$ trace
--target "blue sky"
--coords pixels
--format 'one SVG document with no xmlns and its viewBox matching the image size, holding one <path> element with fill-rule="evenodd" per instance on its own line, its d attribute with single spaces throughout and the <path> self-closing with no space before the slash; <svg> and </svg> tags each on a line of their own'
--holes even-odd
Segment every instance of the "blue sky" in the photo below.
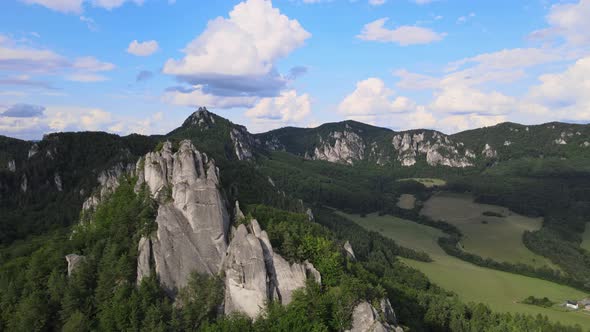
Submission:
<svg viewBox="0 0 590 332">
<path fill-rule="evenodd" d="M 521 1 L 389 0 L 220 0 L 3 0 L 0 6 L 0 135 L 38 140 L 46 132 L 77 130 L 102 130 L 123 134 L 134 132 L 146 134 L 164 133 L 176 127 L 200 105 L 258 132 L 288 125 L 313 126 L 326 122 L 353 119 L 394 129 L 433 128 L 449 133 L 509 121 L 531 124 L 557 120 L 584 123 L 590 121 L 590 34 L 590 0 L 562 1 L 527 0 Z"/>
</svg>

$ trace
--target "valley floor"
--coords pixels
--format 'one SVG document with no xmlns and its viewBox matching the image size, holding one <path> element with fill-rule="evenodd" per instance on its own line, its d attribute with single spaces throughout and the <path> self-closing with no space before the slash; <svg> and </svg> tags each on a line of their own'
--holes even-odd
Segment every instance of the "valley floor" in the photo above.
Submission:
<svg viewBox="0 0 590 332">
<path fill-rule="evenodd" d="M 556 303 L 562 303 L 568 300 L 580 300 L 588 295 L 569 287 L 542 280 L 481 267 L 469 263 L 448 255 L 438 246 L 437 239 L 444 235 L 440 230 L 410 221 L 390 216 L 379 216 L 375 214 L 371 214 L 364 218 L 357 215 L 353 215 L 337 212 L 342 216 L 346 217 L 369 230 L 378 232 L 396 241 L 399 245 L 428 253 L 435 262 L 427 263 L 406 259 L 402 261 L 427 275 L 429 279 L 445 289 L 455 292 L 464 302 L 479 302 L 488 304 L 492 309 L 501 312 L 523 313 L 535 315 L 539 314 L 546 315 L 549 319 L 567 324 L 578 324 L 583 327 L 590 327 L 590 312 L 569 312 L 559 306 L 545 308 L 517 303 L 528 296 L 547 297 Z"/>
</svg>

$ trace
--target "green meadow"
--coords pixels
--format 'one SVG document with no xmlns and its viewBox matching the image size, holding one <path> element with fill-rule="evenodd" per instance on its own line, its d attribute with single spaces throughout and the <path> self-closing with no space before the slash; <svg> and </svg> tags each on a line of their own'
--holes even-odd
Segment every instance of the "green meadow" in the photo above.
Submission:
<svg viewBox="0 0 590 332">
<path fill-rule="evenodd" d="M 485 258 L 490 258 L 501 262 L 520 263 L 536 267 L 547 266 L 556 269 L 558 268 L 544 257 L 534 253 L 525 246 L 522 240 L 523 232 L 528 231 L 534 231 L 540 229 L 542 225 L 542 218 L 532 218 L 517 214 L 504 207 L 486 204 L 475 203 L 471 195 L 448 193 L 442 192 L 435 195 L 424 203 L 421 213 L 436 221 L 444 221 L 454 225 L 459 228 L 463 235 L 461 243 L 463 250 L 473 253 Z"/>
<path fill-rule="evenodd" d="M 380 216 L 373 214 L 363 217 L 337 212 L 341 215 L 352 220 L 366 229 L 378 232 L 387 237 L 391 238 L 403 246 L 428 253 L 434 261 L 429 263 L 403 259 L 405 263 L 419 270 L 425 274 L 434 282 L 445 289 L 455 292 L 462 300 L 467 301 L 486 303 L 493 309 L 497 311 L 530 314 L 534 315 L 539 314 L 546 315 L 549 319 L 567 324 L 578 324 L 584 327 L 590 326 L 590 313 L 584 312 L 569 312 L 558 306 L 550 308 L 545 308 L 518 303 L 523 299 L 531 295 L 538 297 L 547 297 L 557 303 L 562 303 L 569 299 L 576 300 L 584 298 L 587 294 L 569 287 L 538 279 L 476 266 L 446 254 L 438 245 L 437 240 L 444 235 L 440 230 L 410 221 L 390 216 Z"/>
<path fill-rule="evenodd" d="M 446 181 L 442 179 L 434 178 L 407 178 L 403 179 L 400 179 L 396 181 L 413 181 L 418 182 L 424 185 L 425 187 L 430 188 L 436 186 L 442 186 L 446 185 Z"/>
</svg>

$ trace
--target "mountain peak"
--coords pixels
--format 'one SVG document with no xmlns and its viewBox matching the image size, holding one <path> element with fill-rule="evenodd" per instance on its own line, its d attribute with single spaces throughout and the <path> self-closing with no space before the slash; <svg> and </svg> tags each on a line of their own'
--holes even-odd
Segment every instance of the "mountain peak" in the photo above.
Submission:
<svg viewBox="0 0 590 332">
<path fill-rule="evenodd" d="M 182 126 L 184 127 L 195 126 L 202 128 L 209 128 L 215 125 L 216 122 L 216 118 L 220 118 L 220 117 L 208 111 L 207 107 L 199 107 L 198 110 L 191 114 L 185 121 Z"/>
</svg>

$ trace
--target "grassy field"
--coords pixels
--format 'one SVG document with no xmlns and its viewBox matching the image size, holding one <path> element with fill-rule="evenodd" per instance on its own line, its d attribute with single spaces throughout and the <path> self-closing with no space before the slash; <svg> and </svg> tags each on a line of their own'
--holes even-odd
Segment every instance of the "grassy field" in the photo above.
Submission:
<svg viewBox="0 0 590 332">
<path fill-rule="evenodd" d="M 434 262 L 428 263 L 404 259 L 405 263 L 423 272 L 435 283 L 446 289 L 457 293 L 462 300 L 485 303 L 496 311 L 505 312 L 546 315 L 549 319 L 567 324 L 578 324 L 584 327 L 590 327 L 590 313 L 580 312 L 567 312 L 561 307 L 544 308 L 517 303 L 530 295 L 538 297 L 546 296 L 555 302 L 562 303 L 568 299 L 578 300 L 584 298 L 587 294 L 569 287 L 542 280 L 476 266 L 448 255 L 438 246 L 437 240 L 440 236 L 444 236 L 440 230 L 391 216 L 379 216 L 372 214 L 364 218 L 357 215 L 351 215 L 338 212 L 342 216 L 349 218 L 367 229 L 379 232 L 384 235 L 393 239 L 402 246 L 426 252 L 433 258 Z"/>
<path fill-rule="evenodd" d="M 403 209 L 407 209 L 410 210 L 414 208 L 415 207 L 416 199 L 414 195 L 408 194 L 403 194 L 399 197 L 398 201 L 397 206 Z"/>
<path fill-rule="evenodd" d="M 407 178 L 405 179 L 400 179 L 397 181 L 415 181 L 421 183 L 426 187 L 430 188 L 436 186 L 442 186 L 446 185 L 446 181 L 441 179 L 433 178 Z"/>
<path fill-rule="evenodd" d="M 538 230 L 542 225 L 542 218 L 531 218 L 517 214 L 503 207 L 491 205 L 474 203 L 472 196 L 467 195 L 448 193 L 437 193 L 425 203 L 421 213 L 437 221 L 445 221 L 458 227 L 464 235 L 461 244 L 464 250 L 486 258 L 490 258 L 500 262 L 521 263 L 536 267 L 547 266 L 556 269 L 558 268 L 547 259 L 530 251 L 522 242 L 522 236 L 524 232 Z M 483 215 L 485 213 L 490 214 L 490 216 Z"/>
<path fill-rule="evenodd" d="M 583 235 L 583 240 L 581 244 L 581 247 L 589 251 L 590 251 L 590 223 L 589 221 L 586 225 L 585 231 Z"/>
</svg>

